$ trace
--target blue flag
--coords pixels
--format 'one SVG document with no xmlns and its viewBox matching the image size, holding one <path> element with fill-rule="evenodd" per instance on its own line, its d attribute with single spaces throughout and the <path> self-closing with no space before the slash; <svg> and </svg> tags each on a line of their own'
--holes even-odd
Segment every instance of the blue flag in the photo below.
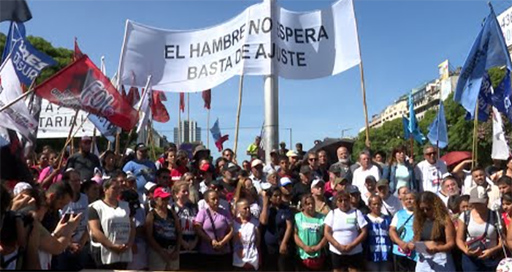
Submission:
<svg viewBox="0 0 512 272">
<path fill-rule="evenodd" d="M 501 113 L 507 116 L 508 120 L 512 122 L 512 107 L 511 103 L 510 98 L 512 94 L 511 84 L 510 73 L 506 73 L 505 77 L 503 79 L 494 91 L 491 97 L 493 106 Z"/>
<path fill-rule="evenodd" d="M 507 75 L 512 69 L 512 64 L 502 32 L 493 9 L 491 6 L 491 11 L 485 21 L 483 26 L 474 43 L 465 62 L 460 75 L 455 92 L 454 101 L 460 103 L 473 117 L 485 72 L 492 67 L 503 66 L 507 66 Z"/>
<path fill-rule="evenodd" d="M 440 101 L 438 114 L 437 116 L 429 127 L 429 132 L 427 136 L 431 144 L 435 146 L 436 144 L 440 148 L 445 148 L 448 144 L 448 139 L 446 119 L 445 117 L 444 108 L 442 101 Z"/>
<path fill-rule="evenodd" d="M 417 142 L 421 144 L 425 141 L 425 137 L 421 132 L 419 128 L 417 120 L 415 116 L 414 105 L 412 95 L 412 91 L 409 95 L 409 118 L 403 117 L 404 133 L 404 138 L 408 139 L 410 137 L 414 138 Z"/>
<path fill-rule="evenodd" d="M 488 120 L 491 113 L 493 102 L 492 96 L 493 90 L 491 81 L 489 76 L 487 72 L 486 72 L 483 77 L 481 86 L 478 98 L 478 120 L 484 122 Z M 470 112 L 467 112 L 465 118 L 467 120 L 474 120 L 474 118 Z"/>
<path fill-rule="evenodd" d="M 57 62 L 50 57 L 36 49 L 25 37 L 25 29 L 22 23 L 12 22 L 9 32 L 9 36 L 6 41 L 6 46 L 3 53 L 4 60 L 10 53 L 17 74 L 20 82 L 28 86 L 32 83 L 32 82 L 41 72 L 46 67 L 55 65 Z"/>
</svg>

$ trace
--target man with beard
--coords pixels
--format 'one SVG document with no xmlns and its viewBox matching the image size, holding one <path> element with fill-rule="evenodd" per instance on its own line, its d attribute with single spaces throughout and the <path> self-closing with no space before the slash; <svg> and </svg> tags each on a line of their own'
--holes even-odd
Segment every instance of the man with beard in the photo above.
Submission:
<svg viewBox="0 0 512 272">
<path fill-rule="evenodd" d="M 99 158 L 94 154 L 90 153 L 92 140 L 91 137 L 85 136 L 81 138 L 80 147 L 80 152 L 74 154 L 67 159 L 66 169 L 71 168 L 75 169 L 80 175 L 80 180 L 90 180 L 94 175 L 94 169 L 96 168 L 100 169 L 101 167 Z"/>
<path fill-rule="evenodd" d="M 445 205 L 447 205 L 449 197 L 454 195 L 458 195 L 460 194 L 457 182 L 454 176 L 448 175 L 443 180 L 441 185 L 441 189 L 437 194 L 441 199 Z"/>
<path fill-rule="evenodd" d="M 343 146 L 342 146 L 337 149 L 337 152 L 338 162 L 332 165 L 336 165 L 347 178 L 351 183 L 352 180 L 352 172 L 350 169 L 351 163 L 350 158 L 350 154 L 347 148 Z"/>
</svg>

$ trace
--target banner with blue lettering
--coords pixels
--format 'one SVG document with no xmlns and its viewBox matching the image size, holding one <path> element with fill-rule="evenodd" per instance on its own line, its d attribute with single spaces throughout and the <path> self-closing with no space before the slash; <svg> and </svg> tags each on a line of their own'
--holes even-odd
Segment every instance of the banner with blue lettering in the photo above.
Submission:
<svg viewBox="0 0 512 272">
<path fill-rule="evenodd" d="M 32 83 L 32 82 L 41 72 L 46 67 L 55 65 L 57 62 L 50 57 L 36 49 L 25 37 L 25 29 L 22 23 L 12 22 L 6 44 L 6 48 L 4 51 L 4 57 L 11 53 L 14 66 L 20 82 L 28 86 Z"/>
<path fill-rule="evenodd" d="M 108 141 L 113 142 L 115 141 L 115 138 L 118 128 L 106 119 L 106 118 L 102 117 L 92 114 L 91 113 L 88 117 L 89 121 L 93 123 L 94 125 L 100 132 Z"/>
</svg>

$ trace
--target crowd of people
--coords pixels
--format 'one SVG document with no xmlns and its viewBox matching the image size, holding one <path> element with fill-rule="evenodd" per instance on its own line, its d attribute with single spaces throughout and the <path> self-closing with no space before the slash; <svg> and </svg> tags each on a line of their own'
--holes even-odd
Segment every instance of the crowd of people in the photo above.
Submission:
<svg viewBox="0 0 512 272">
<path fill-rule="evenodd" d="M 512 218 L 512 158 L 504 162 L 497 161 L 487 168 L 471 167 L 470 159 L 448 167 L 441 159 L 435 146 L 425 146 L 423 150 L 424 161 L 415 162 L 400 145 L 389 152 L 366 150 L 357 155 L 358 161 L 352 162 L 349 150 L 343 146 L 337 149 L 337 158 L 329 158 L 327 151 L 305 152 L 298 143 L 295 150 L 288 150 L 284 143 L 270 153 L 270 163 L 263 162 L 258 138 L 247 150 L 248 160 L 238 162 L 231 148 L 225 149 L 219 158 L 213 159 L 209 150 L 199 144 L 191 155 L 171 144 L 155 162 L 149 159 L 147 146 L 141 142 L 121 156 L 107 150 L 99 157 L 91 152 L 91 138 L 83 137 L 80 142 L 80 150 L 62 162 L 58 153 L 45 145 L 36 162 L 28 161 L 33 176 L 32 180 L 2 181 L 0 188 L 1 213 L 0 238 L 0 268 L 8 270 L 23 269 L 63 270 L 102 269 L 217 271 L 326 271 L 495 271 L 499 261 L 505 257 L 512 246 L 512 235 L 506 232 Z"/>
</svg>

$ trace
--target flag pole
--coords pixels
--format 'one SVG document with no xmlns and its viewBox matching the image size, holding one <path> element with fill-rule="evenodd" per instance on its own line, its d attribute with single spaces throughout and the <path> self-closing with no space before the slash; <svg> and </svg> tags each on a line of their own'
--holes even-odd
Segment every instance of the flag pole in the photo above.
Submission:
<svg viewBox="0 0 512 272">
<path fill-rule="evenodd" d="M 478 153 L 477 150 L 478 146 L 477 142 L 478 126 L 478 114 L 479 106 L 478 97 L 477 99 L 474 117 L 474 122 L 473 141 L 472 163 L 472 167 L 473 169 L 476 165 L 477 157 Z"/>
<path fill-rule="evenodd" d="M 235 134 L 234 145 L 233 149 L 235 157 L 236 159 L 237 150 L 238 146 L 239 126 L 240 115 L 241 113 L 242 99 L 243 87 L 244 75 L 242 74 L 239 79 L 239 95 L 237 112 L 235 128 Z"/>
<path fill-rule="evenodd" d="M 19 101 L 23 99 L 30 94 L 34 92 L 34 89 L 31 89 L 19 96 L 17 98 L 5 105 L 1 108 L 0 107 L 0 112 L 2 112 L 13 105 Z"/>
<path fill-rule="evenodd" d="M 208 109 L 207 114 L 207 127 L 206 132 L 207 130 L 207 149 L 211 148 L 209 146 L 210 129 L 210 111 L 212 110 Z"/>
<path fill-rule="evenodd" d="M 126 20 L 125 25 L 125 31 L 124 33 L 122 47 L 120 52 L 120 56 L 117 74 L 117 86 L 116 86 L 118 89 L 121 88 L 122 77 L 122 73 L 121 72 L 123 68 L 123 56 L 126 48 L 127 34 L 129 20 Z M 120 146 L 120 135 L 121 131 L 119 129 L 117 133 L 116 133 L 115 154 L 119 156 Z M 129 145 L 129 140 L 128 143 Z"/>
<path fill-rule="evenodd" d="M 356 17 L 354 4 L 352 1 L 352 6 L 354 13 L 355 26 L 357 35 L 358 44 L 358 48 L 360 59 L 359 67 L 360 69 L 360 78 L 362 95 L 363 103 L 363 107 L 365 119 L 365 146 L 369 149 L 371 144 L 370 142 L 369 129 L 368 112 L 366 100 L 366 93 L 364 75 L 363 63 L 360 45 L 360 39 L 358 29 L 357 17 Z"/>
<path fill-rule="evenodd" d="M 126 142 L 125 151 L 129 147 L 132 136 L 135 129 L 135 127 L 133 127 L 130 131 L 128 135 L 127 144 Z M 147 79 L 147 81 L 145 87 L 145 92 L 149 91 L 149 84 L 152 76 L 150 74 Z M 142 100 L 141 100 L 137 110 L 137 113 L 140 114 L 140 111 L 143 103 Z M 142 96 L 144 99 L 144 94 Z"/>
<path fill-rule="evenodd" d="M 178 106 L 178 140 L 178 144 L 177 142 L 178 150 L 182 140 L 181 137 L 181 131 L 182 133 L 181 124 L 182 126 L 181 121 L 181 94 L 179 94 L 180 98 Z"/>
<path fill-rule="evenodd" d="M 78 132 L 83 126 L 85 123 L 87 119 L 90 114 L 89 112 L 86 117 L 81 123 L 80 125 L 74 133 L 73 133 L 70 138 L 69 136 L 65 143 L 64 148 L 62 149 L 59 161 L 59 167 L 61 166 L 65 149 Z M 69 131 L 72 132 L 73 128 Z M 71 125 L 73 126 L 75 123 L 75 122 Z"/>
<path fill-rule="evenodd" d="M 78 115 L 79 111 L 78 108 L 76 111 L 75 109 L 75 114 L 73 120 L 73 122 L 70 129 L 64 146 L 61 152 L 61 156 L 59 162 L 59 166 L 61 166 L 63 158 L 63 154 L 64 154 L 66 148 L 70 142 L 71 137 L 72 139 L 73 130 L 77 120 L 76 119 Z"/>
</svg>

